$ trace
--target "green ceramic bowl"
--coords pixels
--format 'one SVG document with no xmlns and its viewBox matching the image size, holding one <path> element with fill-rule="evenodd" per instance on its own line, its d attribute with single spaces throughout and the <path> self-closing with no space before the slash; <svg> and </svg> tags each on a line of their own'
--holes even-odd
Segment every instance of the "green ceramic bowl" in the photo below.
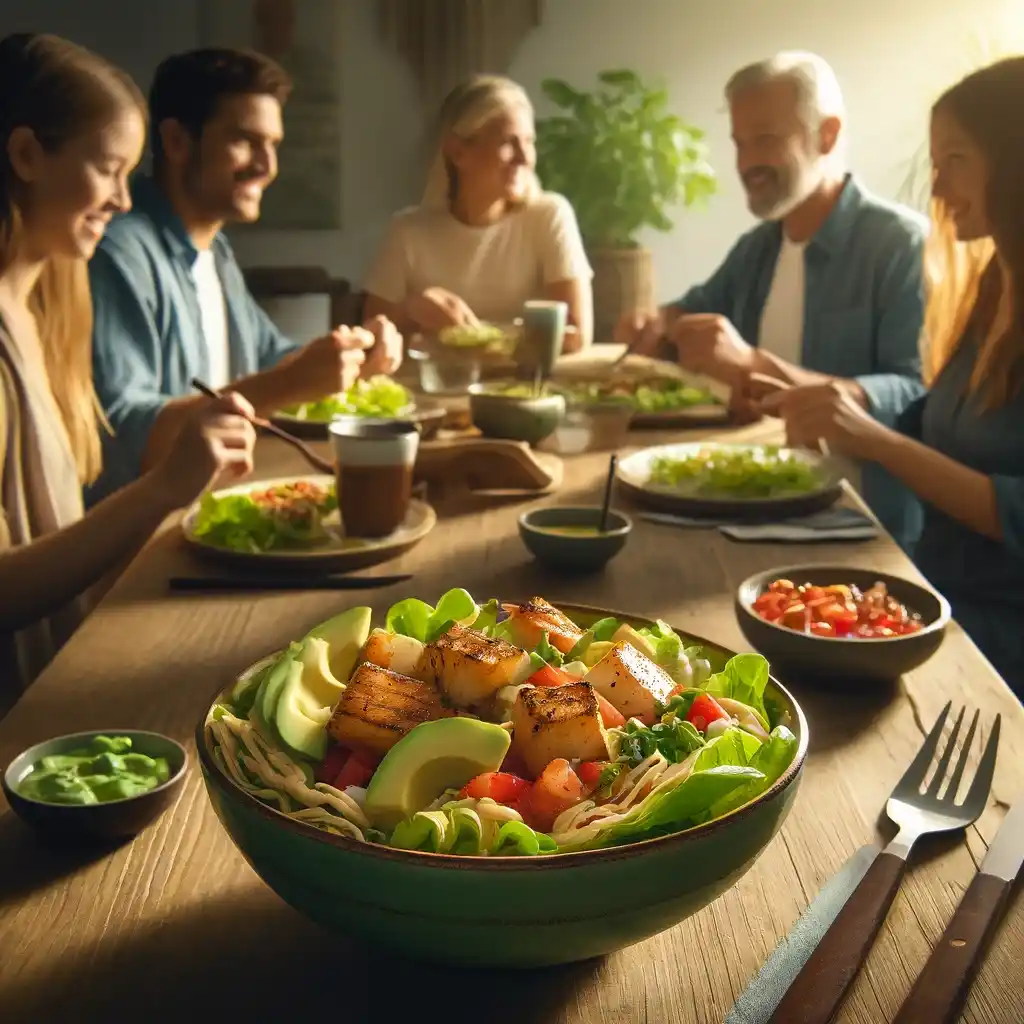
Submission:
<svg viewBox="0 0 1024 1024">
<path fill-rule="evenodd" d="M 632 522 L 627 516 L 614 510 L 609 510 L 606 532 L 599 534 L 579 534 L 551 532 L 551 531 L 596 528 L 600 523 L 601 509 L 596 506 L 573 507 L 567 506 L 552 506 L 532 510 L 520 516 L 518 522 L 520 537 L 537 560 L 556 569 L 576 572 L 597 571 L 622 550 L 632 529 Z"/>
<path fill-rule="evenodd" d="M 519 390 L 528 391 L 531 385 L 520 382 L 511 381 L 502 383 L 472 385 L 469 389 L 470 412 L 473 422 L 485 437 L 515 440 L 536 444 L 551 435 L 565 416 L 566 404 L 564 396 L 556 393 L 543 393 L 538 396 L 521 395 Z M 507 393 L 505 389 L 514 389 L 512 394 Z"/>
<path fill-rule="evenodd" d="M 13 811 L 31 827 L 65 842 L 71 841 L 106 842 L 130 838 L 161 816 L 178 798 L 188 770 L 188 759 L 184 746 L 161 734 L 136 730 L 108 729 L 66 735 L 49 739 L 26 749 L 7 766 L 2 777 L 2 790 Z M 69 805 L 44 802 L 22 796 L 18 791 L 18 786 L 32 767 L 44 757 L 68 752 L 81 747 L 98 735 L 130 737 L 133 751 L 153 757 L 165 757 L 169 763 L 170 777 L 166 782 L 144 793 L 126 799 L 90 805 Z"/>
<path fill-rule="evenodd" d="M 204 712 L 196 733 L 200 764 L 212 804 L 225 829 L 254 870 L 286 902 L 330 931 L 368 941 L 414 958 L 463 966 L 528 968 L 589 959 L 628 946 L 669 928 L 708 905 L 743 876 L 782 825 L 796 795 L 808 746 L 808 723 L 794 698 L 772 679 L 765 698 L 774 721 L 783 715 L 800 742 L 793 763 L 774 785 L 758 799 L 713 822 L 664 837 L 617 848 L 532 858 L 501 857 L 479 858 L 394 850 L 332 835 L 288 818 L 238 788 L 217 764 L 210 751 Z M 611 611 L 561 604 L 562 609 L 583 627 L 611 614 L 638 627 L 649 621 Z M 696 637 L 716 670 L 732 653 Z"/>
</svg>

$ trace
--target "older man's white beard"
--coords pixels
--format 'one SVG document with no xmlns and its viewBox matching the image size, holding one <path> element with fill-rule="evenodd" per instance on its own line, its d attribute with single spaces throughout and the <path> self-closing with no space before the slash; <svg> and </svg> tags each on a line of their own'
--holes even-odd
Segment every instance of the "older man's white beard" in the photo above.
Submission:
<svg viewBox="0 0 1024 1024">
<path fill-rule="evenodd" d="M 782 220 L 803 203 L 818 189 L 824 178 L 826 161 L 822 160 L 808 166 L 801 167 L 799 174 L 793 182 L 788 194 L 777 199 L 770 207 L 763 209 L 757 208 L 751 201 L 750 206 L 751 212 L 761 220 L 775 222 Z"/>
</svg>

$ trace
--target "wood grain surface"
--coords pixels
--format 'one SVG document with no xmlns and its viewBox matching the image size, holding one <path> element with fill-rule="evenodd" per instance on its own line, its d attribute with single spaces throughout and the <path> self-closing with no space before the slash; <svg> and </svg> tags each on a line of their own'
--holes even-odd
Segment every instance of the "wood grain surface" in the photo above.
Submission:
<svg viewBox="0 0 1024 1024">
<path fill-rule="evenodd" d="M 192 774 L 177 806 L 127 846 L 93 855 L 46 846 L 17 821 L 0 797 L 0 1020 L 5 1024 L 67 1024 L 74 1021 L 331 1021 L 439 1020 L 531 1024 L 720 1024 L 737 996 L 822 885 L 860 845 L 892 835 L 880 817 L 886 798 L 947 699 L 979 706 L 986 721 L 1001 711 L 1004 730 L 991 802 L 967 837 L 922 844 L 878 940 L 837 1019 L 848 1024 L 881 1024 L 893 1017 L 970 881 L 1006 810 L 1024 786 L 1024 710 L 956 625 L 933 660 L 890 689 L 838 689 L 826 681 L 792 686 L 810 718 L 811 751 L 801 792 L 786 825 L 745 878 L 713 904 L 665 934 L 602 960 L 526 974 L 448 972 L 402 962 L 332 937 L 301 918 L 260 882 L 223 832 L 208 803 L 194 758 L 193 731 L 214 692 L 246 666 L 347 605 L 372 603 L 378 615 L 402 595 L 432 599 L 454 585 L 478 594 L 572 600 L 659 617 L 738 649 L 746 648 L 732 610 L 733 589 L 750 572 L 816 559 L 916 577 L 916 571 L 891 540 L 808 546 L 732 544 L 715 532 L 658 526 L 639 520 L 624 552 L 599 576 L 574 580 L 549 574 L 532 562 L 517 536 L 516 517 L 535 504 L 598 501 L 608 455 L 567 456 L 558 496 L 510 503 L 464 498 L 438 506 L 440 522 L 426 542 L 385 568 L 417 575 L 393 592 L 170 596 L 165 580 L 196 569 L 172 522 L 140 556 L 41 678 L 0 724 L 0 766 L 43 737 L 90 728 L 159 729 L 193 748 Z M 963 1017 L 972 1024 L 1013 1024 L 1024 1019 L 1024 902 L 1013 899 L 974 986 Z M 295 453 L 270 439 L 262 443 L 256 466 L 263 477 L 303 471 Z M 646 445 L 672 438 L 646 434 L 630 436 Z M 764 437 L 764 425 L 731 436 Z"/>
</svg>

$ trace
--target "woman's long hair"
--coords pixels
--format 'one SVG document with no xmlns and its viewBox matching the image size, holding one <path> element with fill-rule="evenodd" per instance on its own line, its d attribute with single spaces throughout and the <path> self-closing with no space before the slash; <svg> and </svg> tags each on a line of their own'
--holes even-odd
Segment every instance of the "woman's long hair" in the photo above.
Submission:
<svg viewBox="0 0 1024 1024">
<path fill-rule="evenodd" d="M 90 51 L 58 37 L 40 34 L 19 34 L 0 39 L 0 275 L 15 257 L 25 235 L 22 210 L 24 187 L 10 164 L 7 142 L 15 128 L 28 127 L 47 150 L 56 150 L 76 136 L 103 126 L 125 109 L 137 109 L 145 119 L 145 100 L 130 77 Z M 53 255 L 48 258 L 29 301 L 36 319 L 50 385 L 69 437 L 81 482 L 93 482 L 101 469 L 100 425 L 103 416 L 94 391 L 92 372 L 92 306 L 86 263 L 83 259 Z"/>
<path fill-rule="evenodd" d="M 968 388 L 988 409 L 1005 404 L 1024 383 L 1024 131 L 1018 115 L 1024 104 L 1024 58 L 1007 58 L 971 74 L 941 96 L 932 109 L 949 115 L 980 149 L 988 168 L 985 201 L 992 237 L 966 243 L 957 243 L 952 221 L 940 199 L 932 201 L 933 227 L 926 249 L 926 278 L 930 289 L 925 318 L 926 355 L 925 364 L 926 380 L 932 382 L 968 334 L 978 338 L 979 352 Z M 1004 270 L 1010 291 L 1011 325 L 1001 333 L 993 332 L 992 324 L 1004 286 Z"/>
<path fill-rule="evenodd" d="M 492 120 L 512 108 L 523 107 L 533 115 L 532 106 L 526 92 L 515 82 L 505 77 L 493 75 L 477 75 L 456 86 L 443 101 L 438 117 L 436 133 L 437 150 L 429 172 L 421 205 L 434 208 L 449 208 L 458 191 L 458 177 L 456 169 L 447 158 L 444 151 L 447 138 L 453 134 L 462 138 L 470 138 Z M 522 202 L 530 202 L 539 194 L 541 185 L 532 171 Z"/>
</svg>

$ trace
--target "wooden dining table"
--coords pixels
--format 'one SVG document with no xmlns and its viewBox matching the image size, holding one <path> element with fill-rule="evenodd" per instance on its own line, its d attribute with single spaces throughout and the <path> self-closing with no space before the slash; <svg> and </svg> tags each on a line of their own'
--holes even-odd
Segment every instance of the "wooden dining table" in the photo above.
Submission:
<svg viewBox="0 0 1024 1024">
<path fill-rule="evenodd" d="M 446 969 L 412 963 L 327 933 L 302 917 L 265 886 L 237 851 L 213 814 L 195 758 L 194 731 L 214 694 L 244 668 L 346 606 L 372 603 L 378 618 L 393 601 L 412 594 L 430 600 L 454 586 L 478 595 L 573 601 L 666 619 L 677 627 L 737 650 L 747 649 L 732 607 L 737 584 L 754 571 L 809 561 L 862 567 L 919 579 L 911 562 L 888 536 L 857 544 L 732 543 L 713 529 L 681 529 L 638 518 L 626 549 L 598 575 L 574 578 L 552 574 L 530 559 L 517 534 L 517 516 L 540 503 L 594 503 L 600 497 L 608 464 L 607 452 L 567 456 L 558 494 L 498 502 L 461 494 L 438 503 L 438 525 L 419 546 L 378 571 L 414 573 L 411 582 L 380 591 L 177 595 L 168 592 L 168 577 L 204 571 L 173 520 L 144 549 L 55 660 L 0 723 L 0 765 L 43 738 L 81 730 L 150 729 L 168 734 L 191 748 L 192 770 L 177 805 L 132 841 L 115 849 L 85 850 L 41 841 L 0 801 L 0 1020 L 5 1024 L 68 1024 L 79 1021 L 301 1021 L 336 1022 L 436 1020 L 535 1024 L 717 1024 L 823 885 L 859 847 L 891 837 L 883 812 L 887 797 L 946 702 L 980 708 L 984 733 L 999 712 L 1003 728 L 995 779 L 987 809 L 966 834 L 923 843 L 865 966 L 836 1018 L 848 1024 L 882 1024 L 894 1015 L 985 854 L 1009 804 L 1024 793 L 1024 709 L 955 623 L 931 660 L 890 687 L 840 685 L 824 679 L 790 685 L 810 723 L 810 751 L 796 803 L 781 830 L 746 875 L 714 903 L 670 930 L 606 958 L 556 968 L 515 973 Z M 973 1024 L 1013 1024 L 1024 1019 L 1024 901 L 1015 897 L 982 967 L 963 1016 Z M 257 452 L 257 476 L 302 472 L 297 455 L 277 441 L 265 440 Z M 631 433 L 631 450 L 668 439 L 668 435 Z"/>
</svg>

